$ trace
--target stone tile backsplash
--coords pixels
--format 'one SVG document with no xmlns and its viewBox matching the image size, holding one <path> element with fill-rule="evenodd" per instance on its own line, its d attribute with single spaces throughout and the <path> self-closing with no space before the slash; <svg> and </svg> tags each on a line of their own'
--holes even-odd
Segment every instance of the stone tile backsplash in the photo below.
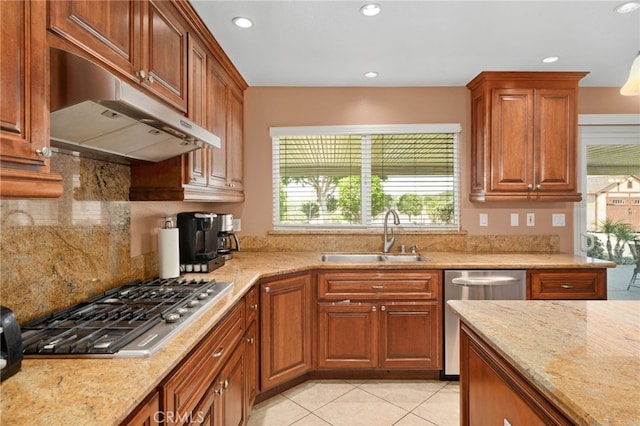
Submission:
<svg viewBox="0 0 640 426">
<path fill-rule="evenodd" d="M 133 280 L 157 276 L 158 260 L 154 241 L 159 214 L 155 209 L 135 215 L 140 228 L 132 231 L 132 202 L 127 201 L 130 182 L 130 168 L 126 165 L 94 160 L 74 155 L 55 152 L 51 162 L 52 170 L 63 175 L 64 195 L 58 199 L 0 199 L 0 304 L 12 309 L 21 323 L 66 307 Z M 557 253 L 560 239 L 555 235 L 524 236 L 497 235 L 487 236 L 472 236 L 464 232 L 425 232 L 404 230 L 396 233 L 395 253 L 403 243 L 407 248 L 416 244 L 419 251 L 491 253 L 520 252 Z M 374 231 L 337 232 L 333 231 L 306 232 L 303 239 L 300 233 L 274 231 L 265 236 L 239 235 L 241 250 L 277 252 L 313 251 L 318 252 L 357 252 L 381 250 L 382 233 Z M 159 207 L 173 214 L 177 211 L 202 208 L 216 210 L 216 204 L 168 203 Z M 131 257 L 131 238 L 151 241 L 144 253 Z"/>
</svg>

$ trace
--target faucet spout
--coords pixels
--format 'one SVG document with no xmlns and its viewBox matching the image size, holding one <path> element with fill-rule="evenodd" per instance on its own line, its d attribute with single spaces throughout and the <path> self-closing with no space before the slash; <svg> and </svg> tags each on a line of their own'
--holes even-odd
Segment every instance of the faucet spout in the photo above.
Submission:
<svg viewBox="0 0 640 426">
<path fill-rule="evenodd" d="M 383 253 L 388 253 L 391 248 L 395 242 L 395 228 L 391 228 L 391 239 L 388 238 L 388 224 L 389 214 L 393 215 L 394 221 L 394 225 L 400 225 L 400 220 L 398 215 L 395 210 L 389 209 L 385 215 L 384 223 L 383 238 Z"/>
</svg>

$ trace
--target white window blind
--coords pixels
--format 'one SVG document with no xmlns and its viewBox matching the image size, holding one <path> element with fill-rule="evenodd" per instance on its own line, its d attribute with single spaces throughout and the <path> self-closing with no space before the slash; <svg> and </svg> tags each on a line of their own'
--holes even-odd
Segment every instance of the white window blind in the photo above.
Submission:
<svg viewBox="0 0 640 426">
<path fill-rule="evenodd" d="M 276 229 L 296 228 L 377 227 L 383 224 L 384 213 L 389 209 L 395 209 L 400 215 L 402 226 L 429 229 L 459 229 L 459 181 L 457 155 L 459 125 L 424 125 L 420 126 L 383 126 L 368 128 L 337 127 L 319 128 L 272 128 L 273 150 L 274 225 Z"/>
</svg>

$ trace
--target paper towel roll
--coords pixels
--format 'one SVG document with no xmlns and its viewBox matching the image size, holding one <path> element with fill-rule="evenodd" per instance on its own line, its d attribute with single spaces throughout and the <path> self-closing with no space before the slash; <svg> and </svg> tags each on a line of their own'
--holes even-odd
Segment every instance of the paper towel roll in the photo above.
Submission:
<svg viewBox="0 0 640 426">
<path fill-rule="evenodd" d="M 158 234 L 159 271 L 159 278 L 174 278 L 179 277 L 180 273 L 179 266 L 179 228 L 172 228 L 170 229 L 159 229 Z"/>
</svg>

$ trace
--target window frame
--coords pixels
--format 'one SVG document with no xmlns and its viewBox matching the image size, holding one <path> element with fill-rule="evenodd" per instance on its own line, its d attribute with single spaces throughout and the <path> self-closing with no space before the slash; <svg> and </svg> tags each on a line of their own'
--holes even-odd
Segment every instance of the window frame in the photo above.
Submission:
<svg viewBox="0 0 640 426">
<path fill-rule="evenodd" d="M 454 224 L 413 227 L 409 229 L 420 229 L 432 231 L 460 231 L 460 194 L 461 188 L 459 150 L 461 127 L 460 123 L 432 123 L 428 124 L 367 125 L 308 126 L 276 127 L 270 127 L 269 131 L 272 142 L 272 225 L 274 230 L 290 231 L 294 230 L 305 231 L 337 230 L 380 229 L 383 225 L 371 224 L 344 224 L 320 225 L 298 224 L 279 224 L 280 214 L 279 185 L 275 183 L 280 181 L 280 145 L 279 138 L 284 136 L 325 135 L 357 135 L 370 141 L 371 135 L 390 134 L 413 134 L 446 133 L 453 134 L 453 159 L 454 169 L 453 173 L 454 187 Z M 370 185 L 367 180 L 362 182 L 363 190 L 370 190 Z M 362 205 L 363 210 L 370 207 Z M 362 198 L 363 205 L 366 197 Z"/>
</svg>

